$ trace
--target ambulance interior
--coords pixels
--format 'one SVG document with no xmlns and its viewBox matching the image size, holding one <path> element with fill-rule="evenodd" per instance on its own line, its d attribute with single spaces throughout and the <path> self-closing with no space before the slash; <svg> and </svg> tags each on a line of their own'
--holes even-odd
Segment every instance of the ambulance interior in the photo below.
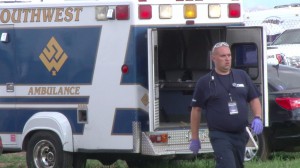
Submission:
<svg viewBox="0 0 300 168">
<path fill-rule="evenodd" d="M 225 41 L 226 37 L 226 27 L 220 27 L 218 28 L 205 28 L 165 29 L 157 29 L 157 45 L 155 57 L 156 57 L 155 72 L 155 82 L 159 87 L 159 116 L 154 116 L 159 118 L 159 126 L 156 128 L 165 129 L 175 127 L 189 127 L 191 106 L 190 106 L 194 89 L 198 79 L 202 76 L 210 72 L 212 68 L 212 63 L 210 57 L 211 50 L 214 44 L 221 41 Z M 206 126 L 205 115 L 205 111 L 203 111 L 201 119 L 201 124 Z M 235 63 L 234 53 L 232 53 L 233 57 L 233 67 Z M 258 73 L 255 70 L 254 73 Z"/>
</svg>

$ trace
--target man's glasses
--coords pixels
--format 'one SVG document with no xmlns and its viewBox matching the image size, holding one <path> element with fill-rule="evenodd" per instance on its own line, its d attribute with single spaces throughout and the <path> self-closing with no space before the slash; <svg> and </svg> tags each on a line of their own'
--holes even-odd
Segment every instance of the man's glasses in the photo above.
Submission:
<svg viewBox="0 0 300 168">
<path fill-rule="evenodd" d="M 212 52 L 216 51 L 214 50 L 216 49 L 223 46 L 228 47 L 229 47 L 229 44 L 225 42 L 219 42 L 215 44 L 212 49 Z"/>
</svg>

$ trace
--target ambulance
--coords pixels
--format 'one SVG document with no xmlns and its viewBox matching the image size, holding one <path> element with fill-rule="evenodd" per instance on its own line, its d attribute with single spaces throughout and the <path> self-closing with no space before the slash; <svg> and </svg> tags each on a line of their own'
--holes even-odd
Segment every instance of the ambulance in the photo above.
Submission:
<svg viewBox="0 0 300 168">
<path fill-rule="evenodd" d="M 140 158 L 174 158 L 193 154 L 188 148 L 190 141 L 190 103 L 197 80 L 205 74 L 210 72 L 213 66 L 210 57 L 211 48 L 216 42 L 227 41 L 232 49 L 233 67 L 245 70 L 263 94 L 261 98 L 262 104 L 267 105 L 266 62 L 262 59 L 267 47 L 263 27 L 245 27 L 243 19 L 243 7 L 242 0 L 213 0 L 209 1 L 197 0 L 109 0 L 63 1 L 2 1 L 0 7 L 0 133 L 5 153 L 25 151 L 28 167 L 46 168 L 84 167 L 88 158 L 99 159 L 104 164 L 110 164 L 119 159 L 125 159 L 129 165 L 136 164 Z M 209 141 L 205 118 L 203 115 L 199 135 L 202 145 L 199 154 L 213 152 Z M 260 150 L 254 142 L 254 147 L 247 148 L 248 156 L 254 156 Z M 268 114 L 264 113 L 264 124 L 268 127 Z M 253 116 L 249 112 L 249 121 Z M 267 106 L 262 107 L 267 112 Z"/>
</svg>

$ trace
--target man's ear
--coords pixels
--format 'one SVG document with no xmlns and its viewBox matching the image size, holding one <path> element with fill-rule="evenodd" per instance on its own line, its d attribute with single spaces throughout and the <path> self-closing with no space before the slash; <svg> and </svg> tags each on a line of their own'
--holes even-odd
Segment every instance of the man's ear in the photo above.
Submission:
<svg viewBox="0 0 300 168">
<path fill-rule="evenodd" d="M 210 58 L 213 62 L 215 58 L 213 54 L 211 54 L 210 57 Z"/>
<path fill-rule="evenodd" d="M 214 69 L 215 65 L 214 61 L 216 60 L 214 60 L 215 58 L 211 53 L 210 57 L 211 61 L 211 69 Z"/>
</svg>

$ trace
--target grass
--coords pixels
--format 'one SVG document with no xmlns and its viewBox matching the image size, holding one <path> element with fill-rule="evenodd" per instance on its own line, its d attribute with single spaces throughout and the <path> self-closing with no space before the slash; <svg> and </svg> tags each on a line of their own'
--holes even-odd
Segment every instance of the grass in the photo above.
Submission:
<svg viewBox="0 0 300 168">
<path fill-rule="evenodd" d="M 278 153 L 273 153 L 270 158 L 270 160 L 264 162 L 260 161 L 250 161 L 250 162 L 245 164 L 245 167 L 248 168 L 299 168 L 300 162 L 300 152 L 276 152 Z"/>
<path fill-rule="evenodd" d="M 2 154 L 0 157 L 0 167 L 3 168 L 26 168 L 26 161 L 25 154 L 23 153 L 14 153 L 12 154 Z"/>
<path fill-rule="evenodd" d="M 289 153 L 285 152 L 276 152 L 271 155 L 270 160 L 266 161 L 255 160 L 247 162 L 245 162 L 245 168 L 299 168 L 300 162 L 300 152 Z M 201 157 L 193 161 L 180 160 L 172 161 L 160 160 L 148 162 L 143 165 L 143 168 L 170 168 L 168 167 L 177 168 L 197 168 L 201 167 L 210 168 L 215 168 L 215 163 L 211 156 L 207 155 L 208 156 L 204 155 L 204 157 Z M 0 168 L 26 168 L 25 153 L 16 153 L 12 154 L 4 154 L 0 156 Z M 87 168 L 128 168 L 128 167 L 125 161 L 121 160 L 116 161 L 113 165 L 107 166 L 102 165 L 99 161 L 95 160 L 87 160 Z"/>
</svg>

